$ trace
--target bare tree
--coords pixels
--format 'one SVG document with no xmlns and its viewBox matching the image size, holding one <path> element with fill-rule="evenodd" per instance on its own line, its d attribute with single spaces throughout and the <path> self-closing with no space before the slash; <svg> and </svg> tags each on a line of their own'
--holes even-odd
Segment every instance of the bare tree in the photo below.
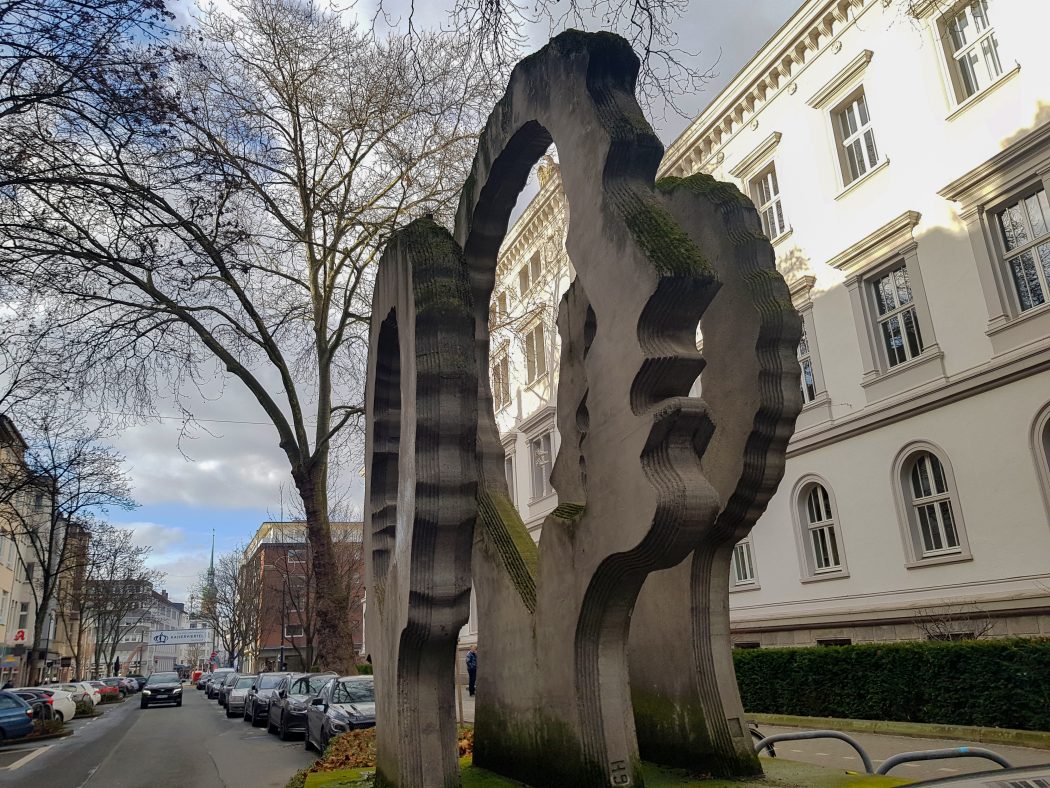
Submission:
<svg viewBox="0 0 1050 788">
<path fill-rule="evenodd" d="M 61 585 L 58 592 L 58 619 L 65 632 L 79 676 L 84 678 L 86 666 L 90 663 L 88 633 L 94 633 L 91 649 L 96 664 L 101 664 L 107 655 L 112 660 L 116 645 L 135 623 L 135 610 L 149 611 L 148 590 L 162 579 L 161 574 L 148 568 L 145 563 L 152 549 L 134 544 L 134 532 L 102 522 L 94 522 L 89 529 L 81 528 L 78 535 L 82 541 L 75 545 L 73 553 L 78 557 L 71 572 L 70 582 Z"/>
<path fill-rule="evenodd" d="M 86 585 L 85 613 L 94 633 L 94 668 L 109 673 L 113 665 L 119 645 L 127 634 L 143 624 L 155 623 L 154 612 L 158 605 L 158 595 L 154 590 L 163 580 L 164 574 L 147 566 L 151 548 L 134 544 L 132 531 L 125 529 L 105 529 L 90 548 L 94 559 Z"/>
<path fill-rule="evenodd" d="M 242 551 L 236 550 L 218 556 L 213 575 L 209 570 L 202 573 L 196 593 L 201 597 L 200 619 L 209 624 L 231 665 L 238 658 L 251 657 L 259 639 L 258 633 L 261 617 L 261 581 L 259 573 L 246 571 L 242 561 Z"/>
<path fill-rule="evenodd" d="M 72 553 L 77 540 L 70 539 L 71 522 L 79 523 L 71 530 L 78 531 L 93 515 L 104 513 L 113 507 L 128 509 L 133 507 L 128 479 L 121 465 L 122 457 L 100 442 L 100 432 L 84 429 L 75 418 L 42 405 L 28 424 L 22 445 L 10 446 L 0 457 L 0 523 L 5 535 L 12 539 L 29 582 L 35 609 L 32 648 L 28 661 L 28 673 L 33 676 L 39 656 L 38 651 L 59 586 L 77 566 Z"/>
<path fill-rule="evenodd" d="M 373 265 L 392 230 L 423 214 L 450 217 L 474 153 L 476 134 L 501 87 L 501 74 L 478 66 L 469 38 L 420 32 L 418 48 L 402 37 L 378 39 L 338 17 L 292 0 L 236 0 L 237 19 L 211 11 L 169 57 L 118 66 L 89 100 L 51 105 L 35 114 L 29 155 L 0 184 L 0 277 L 8 286 L 7 342 L 40 342 L 49 350 L 34 357 L 79 391 L 131 413 L 151 412 L 161 391 L 178 393 L 226 374 L 241 382 L 270 419 L 304 507 L 319 585 L 319 664 L 337 667 L 348 632 L 328 523 L 328 487 L 333 454 L 360 423 Z"/>
<path fill-rule="evenodd" d="M 915 612 L 914 622 L 920 631 L 930 640 L 950 641 L 980 639 L 993 630 L 994 623 L 989 613 L 975 603 L 968 604 L 962 603 L 933 608 L 918 608 Z"/>
</svg>

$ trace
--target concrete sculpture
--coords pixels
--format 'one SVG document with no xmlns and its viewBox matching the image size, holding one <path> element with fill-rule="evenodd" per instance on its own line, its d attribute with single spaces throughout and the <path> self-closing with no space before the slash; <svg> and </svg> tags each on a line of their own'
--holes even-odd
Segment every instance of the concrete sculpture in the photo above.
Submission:
<svg viewBox="0 0 1050 788">
<path fill-rule="evenodd" d="M 461 252 L 447 231 L 427 219 L 415 221 L 392 238 L 379 264 L 373 300 L 366 401 L 368 413 L 366 503 L 367 642 L 371 644 L 377 697 L 377 785 L 412 786 L 459 784 L 452 672 L 458 635 L 469 616 L 470 560 L 476 505 L 475 441 L 477 417 L 477 384 L 471 299 Z"/>
<path fill-rule="evenodd" d="M 784 447 L 801 404 L 795 351 L 801 328 L 752 205 L 734 188 L 702 175 L 653 183 L 663 151 L 633 96 L 639 62 L 625 41 L 613 35 L 568 32 L 515 67 L 506 94 L 490 116 L 460 202 L 453 245 L 430 224 L 395 238 L 381 263 L 373 311 L 368 386 L 369 422 L 366 546 L 370 562 L 368 640 L 377 674 L 379 772 L 382 785 L 421 786 L 456 785 L 450 706 L 453 664 L 447 643 L 466 616 L 464 540 L 474 539 L 471 566 L 485 666 L 476 706 L 474 763 L 534 785 L 641 785 L 639 751 L 672 763 L 693 756 L 726 774 L 758 771 L 743 728 L 725 626 L 727 564 L 733 545 L 754 523 L 782 475 Z M 570 215 L 566 246 L 578 276 L 561 303 L 558 322 L 562 343 L 557 409 L 561 446 L 551 479 L 560 501 L 534 544 L 509 498 L 489 387 L 488 315 L 498 252 L 516 199 L 533 164 L 556 142 Z M 628 636 L 675 644 L 681 681 L 628 670 Z M 435 306 L 417 285 L 436 268 L 442 270 L 442 319 L 425 323 L 411 311 Z M 444 396 L 425 389 L 423 364 L 437 376 L 428 382 L 446 395 L 467 385 L 467 365 L 475 388 L 441 412 L 419 408 Z M 425 465 L 422 451 L 447 453 L 447 464 Z M 474 418 L 472 429 L 451 433 L 443 429 Z M 473 312 L 469 333 L 455 304 Z M 702 371 L 702 398 L 687 396 Z M 695 347 L 698 324 L 704 334 L 704 357 Z M 653 614 L 671 611 L 677 630 Z M 441 769 L 420 771 L 427 760 Z"/>
</svg>

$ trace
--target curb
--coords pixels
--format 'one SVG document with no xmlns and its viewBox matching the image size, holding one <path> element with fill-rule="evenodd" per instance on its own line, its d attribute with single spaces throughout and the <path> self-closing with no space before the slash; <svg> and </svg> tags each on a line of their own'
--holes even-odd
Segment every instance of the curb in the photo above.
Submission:
<svg viewBox="0 0 1050 788">
<path fill-rule="evenodd" d="M 72 736 L 75 732 L 71 730 L 62 730 L 57 732 L 49 734 L 45 734 L 37 736 L 25 737 L 17 739 L 7 739 L 0 742 L 0 747 L 4 747 L 12 745 L 19 745 L 32 744 L 41 741 Z"/>
<path fill-rule="evenodd" d="M 820 729 L 922 738 L 960 740 L 980 743 L 999 744 L 1050 750 L 1050 732 L 975 726 L 963 726 L 933 723 L 917 723 L 892 721 L 862 720 L 755 713 L 747 716 L 761 724 Z"/>
</svg>

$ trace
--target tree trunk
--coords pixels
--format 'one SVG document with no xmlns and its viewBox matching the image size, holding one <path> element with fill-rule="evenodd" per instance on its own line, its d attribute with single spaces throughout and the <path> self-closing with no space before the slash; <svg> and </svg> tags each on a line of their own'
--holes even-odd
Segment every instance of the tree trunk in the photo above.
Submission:
<svg viewBox="0 0 1050 788">
<path fill-rule="evenodd" d="M 37 605 L 34 620 L 34 629 L 31 649 L 27 661 L 27 672 L 26 677 L 29 683 L 25 686 L 33 686 L 39 681 L 36 672 L 42 664 L 46 665 L 46 653 L 44 660 L 40 660 L 38 656 L 41 646 L 43 631 L 48 615 L 47 605 Z M 50 646 L 50 638 L 48 638 L 48 646 Z"/>
<path fill-rule="evenodd" d="M 346 581 L 338 571 L 331 534 L 327 501 L 327 462 L 315 460 L 311 468 L 293 473 L 297 488 L 303 500 L 314 582 L 314 612 L 317 637 L 317 649 L 313 657 L 320 669 L 349 673 L 354 665 L 352 640 L 350 635 L 349 610 Z"/>
</svg>

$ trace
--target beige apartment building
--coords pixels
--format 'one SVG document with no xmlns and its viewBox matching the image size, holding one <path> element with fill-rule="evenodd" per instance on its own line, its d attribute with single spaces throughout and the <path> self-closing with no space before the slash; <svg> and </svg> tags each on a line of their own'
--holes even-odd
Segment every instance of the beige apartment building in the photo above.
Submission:
<svg viewBox="0 0 1050 788">
<path fill-rule="evenodd" d="M 926 0 L 808 0 L 668 148 L 659 175 L 685 176 L 701 171 L 738 185 L 755 203 L 806 330 L 798 352 L 804 405 L 791 444 L 783 483 L 750 537 L 738 546 L 731 569 L 733 640 L 742 647 L 998 635 L 1050 635 L 1050 87 L 1050 56 L 1038 18 L 1048 13 L 1038 0 L 984 0 L 956 3 Z M 492 388 L 513 499 L 535 539 L 557 500 L 548 478 L 560 442 L 555 423 L 559 349 L 555 321 L 558 301 L 574 275 L 563 244 L 569 213 L 553 158 L 539 166 L 540 191 L 507 234 L 493 298 Z M 476 637 L 473 619 L 462 635 L 466 643 Z M 702 397 L 702 375 L 693 391 Z"/>
</svg>

